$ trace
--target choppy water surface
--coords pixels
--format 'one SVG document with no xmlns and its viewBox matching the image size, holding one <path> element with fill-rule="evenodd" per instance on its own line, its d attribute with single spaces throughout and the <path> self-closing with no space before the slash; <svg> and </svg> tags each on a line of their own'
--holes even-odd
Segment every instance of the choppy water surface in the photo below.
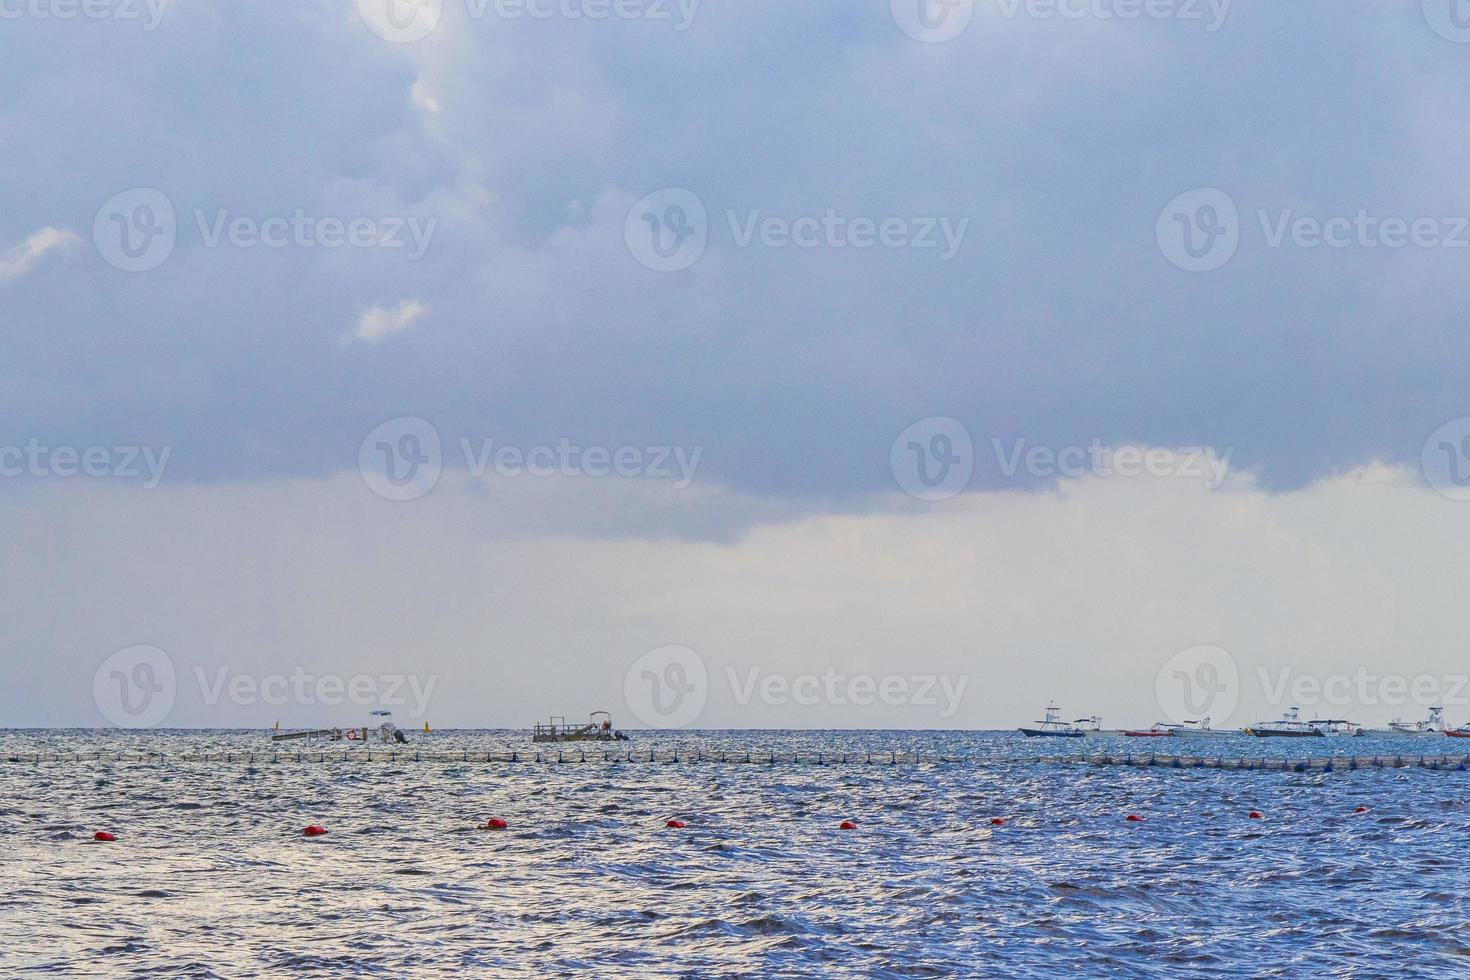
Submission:
<svg viewBox="0 0 1470 980">
<path fill-rule="evenodd" d="M 869 976 L 1246 975 L 1465 976 L 1470 967 L 1470 879 L 1459 858 L 1470 823 L 1470 772 L 1403 769 L 1312 774 L 1064 767 L 1032 762 L 840 767 L 699 764 L 215 763 L 1 763 L 0 975 L 228 977 L 597 974 L 616 976 Z M 681 735 L 678 745 L 761 750 L 914 750 L 998 759 L 1042 750 L 1005 734 L 761 733 Z M 32 750 L 146 749 L 175 753 L 268 745 L 262 733 L 153 733 L 142 735 L 19 732 L 0 735 L 0 757 Z M 524 735 L 462 732 L 415 737 L 423 749 L 528 747 Z M 1455 751 L 1445 740 L 1354 740 L 1313 744 L 1310 751 Z M 491 815 L 510 821 L 506 832 L 476 830 Z M 307 823 L 327 825 L 326 838 L 301 837 Z M 115 831 L 116 844 L 92 843 L 95 829 Z"/>
</svg>

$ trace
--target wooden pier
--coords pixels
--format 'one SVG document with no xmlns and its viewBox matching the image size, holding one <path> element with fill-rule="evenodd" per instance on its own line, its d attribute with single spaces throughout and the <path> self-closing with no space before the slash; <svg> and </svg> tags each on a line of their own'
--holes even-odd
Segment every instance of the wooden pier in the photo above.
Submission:
<svg viewBox="0 0 1470 980">
<path fill-rule="evenodd" d="M 299 764 L 396 763 L 578 765 L 659 764 L 699 765 L 716 764 L 806 766 L 906 766 L 965 765 L 981 768 L 1003 768 L 1036 765 L 1151 768 L 1178 770 L 1219 770 L 1261 772 L 1329 773 L 1370 769 L 1414 768 L 1456 771 L 1470 771 L 1470 754 L 1404 754 L 1361 756 L 1318 756 L 1291 758 L 1124 754 L 994 758 L 982 756 L 953 756 L 913 751 L 805 752 L 676 750 L 546 749 L 493 752 L 362 748 L 283 750 L 278 748 L 193 753 L 8 751 L 0 755 L 0 761 L 11 764 L 76 763 L 111 764 Z"/>
</svg>

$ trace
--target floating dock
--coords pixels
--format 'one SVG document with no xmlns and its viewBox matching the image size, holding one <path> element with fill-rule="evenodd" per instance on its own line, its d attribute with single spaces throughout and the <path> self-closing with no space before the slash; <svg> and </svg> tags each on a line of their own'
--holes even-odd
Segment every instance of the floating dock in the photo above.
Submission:
<svg viewBox="0 0 1470 980">
<path fill-rule="evenodd" d="M 1033 765 L 1114 767 L 1271 772 L 1326 772 L 1410 768 L 1457 771 L 1470 771 L 1470 754 L 1405 754 L 1362 756 L 1318 756 L 1298 758 L 1230 757 L 1143 754 L 1102 754 L 1063 756 L 994 758 L 981 756 L 956 756 L 910 751 L 808 752 L 673 750 L 626 750 L 572 749 L 495 752 L 473 751 L 427 751 L 407 749 L 363 749 L 223 751 L 197 753 L 95 752 L 5 752 L 0 759 L 11 764 L 71 763 L 138 764 L 206 763 L 237 764 L 343 763 L 550 764 L 723 764 L 810 766 L 881 765 L 940 765 L 997 768 Z"/>
</svg>

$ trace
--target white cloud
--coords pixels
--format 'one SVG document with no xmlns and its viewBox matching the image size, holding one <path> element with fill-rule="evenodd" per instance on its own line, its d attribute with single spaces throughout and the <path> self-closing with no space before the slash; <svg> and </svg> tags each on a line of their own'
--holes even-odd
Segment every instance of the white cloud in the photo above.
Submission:
<svg viewBox="0 0 1470 980">
<path fill-rule="evenodd" d="M 69 248 L 81 240 L 71 231 L 46 226 L 32 234 L 22 243 L 0 253 L 0 281 L 17 279 L 26 274 L 49 252 Z"/>
<path fill-rule="evenodd" d="M 409 329 L 431 310 L 427 305 L 417 300 L 404 300 L 394 307 L 373 306 L 361 314 L 356 329 L 344 335 L 342 339 L 344 346 L 355 341 L 376 344 L 390 336 Z"/>
<path fill-rule="evenodd" d="M 441 108 L 436 98 L 431 94 L 425 79 L 420 78 L 415 81 L 411 89 L 411 99 L 415 105 L 432 114 L 439 114 Z"/>
</svg>

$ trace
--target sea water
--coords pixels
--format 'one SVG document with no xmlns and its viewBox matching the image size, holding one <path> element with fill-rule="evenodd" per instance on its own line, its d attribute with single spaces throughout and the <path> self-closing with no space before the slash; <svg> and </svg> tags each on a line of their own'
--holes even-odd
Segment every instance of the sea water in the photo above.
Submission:
<svg viewBox="0 0 1470 980">
<path fill-rule="evenodd" d="M 1406 975 L 1465 977 L 1470 959 L 1470 879 L 1460 855 L 1470 824 L 1470 772 L 1383 768 L 1315 773 L 1075 766 L 1032 761 L 1043 752 L 1129 751 L 1230 755 L 1410 754 L 1456 752 L 1463 743 L 1443 738 L 1268 740 L 1025 740 L 1011 733 L 842 732 L 682 732 L 587 748 L 596 755 L 677 748 L 682 753 L 916 753 L 965 761 L 917 764 L 779 765 L 706 762 L 473 763 L 413 761 L 411 753 L 531 751 L 525 732 L 453 732 L 413 735 L 407 756 L 391 762 L 184 762 L 180 754 L 272 750 L 263 732 L 0 732 L 0 975 L 217 977 L 518 975 L 689 976 L 1077 976 Z M 164 752 L 163 762 L 32 762 L 27 752 Z M 492 815 L 509 822 L 501 832 L 477 829 Z M 327 836 L 304 838 L 306 824 L 325 825 Z M 101 829 L 117 834 L 115 844 L 91 841 Z"/>
</svg>

